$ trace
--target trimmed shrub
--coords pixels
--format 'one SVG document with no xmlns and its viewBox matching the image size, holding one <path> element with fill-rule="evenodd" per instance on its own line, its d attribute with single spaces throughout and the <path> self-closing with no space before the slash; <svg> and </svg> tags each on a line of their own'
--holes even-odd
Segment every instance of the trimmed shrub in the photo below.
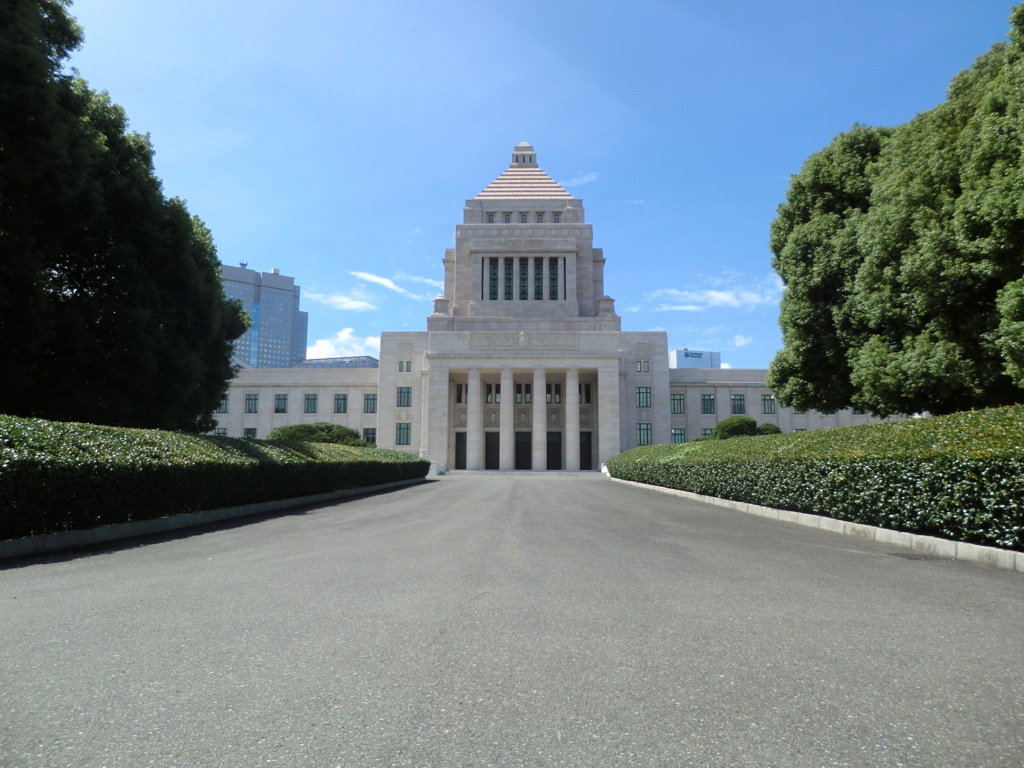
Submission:
<svg viewBox="0 0 1024 768">
<path fill-rule="evenodd" d="M 768 422 L 760 424 L 757 428 L 757 435 L 782 434 L 782 430 L 775 424 Z"/>
<path fill-rule="evenodd" d="M 389 450 L 322 443 L 259 441 L 47 421 L 0 416 L 0 540 L 160 517 L 201 510 L 349 489 L 426 476 L 430 463 L 412 455 Z"/>
<path fill-rule="evenodd" d="M 606 464 L 611 476 L 713 496 L 967 542 L 1024 550 L 1024 407 L 1016 406 L 932 418 L 762 437 L 637 448 L 610 459 Z"/>
<path fill-rule="evenodd" d="M 366 447 L 370 444 L 363 441 L 357 431 L 347 427 L 326 422 L 317 422 L 309 424 L 297 424 L 278 427 L 271 430 L 268 436 L 267 440 L 277 440 L 311 442 L 321 442 Z"/>
<path fill-rule="evenodd" d="M 752 436 L 757 434 L 757 423 L 753 418 L 743 415 L 734 415 L 724 419 L 717 424 L 712 431 L 711 437 L 715 439 L 728 439 L 743 436 Z"/>
</svg>

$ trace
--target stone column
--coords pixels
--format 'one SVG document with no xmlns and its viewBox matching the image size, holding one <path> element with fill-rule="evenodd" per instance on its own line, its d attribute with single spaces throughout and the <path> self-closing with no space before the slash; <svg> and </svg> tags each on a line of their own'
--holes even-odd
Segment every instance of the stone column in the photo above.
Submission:
<svg viewBox="0 0 1024 768">
<path fill-rule="evenodd" d="M 449 467 L 449 456 L 448 458 L 450 425 L 449 402 L 449 368 L 428 360 L 427 384 L 428 392 L 424 400 L 424 414 L 422 432 L 426 435 L 424 448 L 426 458 L 434 464 L 437 471 L 447 471 Z"/>
<path fill-rule="evenodd" d="M 544 368 L 534 368 L 533 384 L 532 457 L 532 470 L 547 470 L 547 436 L 546 373 Z"/>
<path fill-rule="evenodd" d="M 500 419 L 499 468 L 504 471 L 513 470 L 515 466 L 514 401 L 514 372 L 512 368 L 503 368 L 501 372 L 501 401 L 499 409 Z"/>
<path fill-rule="evenodd" d="M 565 411 L 565 470 L 580 470 L 580 408 L 579 385 L 579 368 L 568 368 L 566 372 Z"/>
<path fill-rule="evenodd" d="M 480 368 L 470 368 L 468 372 L 467 397 L 467 434 L 466 443 L 467 449 L 466 466 L 467 470 L 481 470 L 483 466 L 483 401 Z"/>
<path fill-rule="evenodd" d="M 618 359 L 608 363 L 604 363 L 598 367 L 598 398 L 597 396 L 599 442 L 598 461 L 602 463 L 621 452 L 620 441 L 620 388 Z"/>
</svg>

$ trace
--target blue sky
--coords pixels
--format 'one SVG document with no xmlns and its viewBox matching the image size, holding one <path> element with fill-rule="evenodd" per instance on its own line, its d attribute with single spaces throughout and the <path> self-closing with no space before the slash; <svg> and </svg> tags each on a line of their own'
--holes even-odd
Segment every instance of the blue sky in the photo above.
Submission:
<svg viewBox="0 0 1024 768">
<path fill-rule="evenodd" d="M 85 44 L 71 62 L 95 89 L 107 90 L 127 111 L 133 130 L 150 134 L 166 195 L 182 197 L 212 229 L 221 261 L 266 271 L 276 267 L 302 285 L 312 356 L 376 354 L 380 331 L 422 330 L 443 277 L 441 261 L 465 204 L 505 169 L 515 143 L 532 142 L 542 168 L 582 201 L 606 260 L 606 292 L 614 298 L 625 330 L 665 330 L 671 348 L 720 350 L 724 364 L 737 368 L 765 368 L 782 344 L 777 321 L 781 289 L 771 268 L 767 229 L 804 159 L 854 124 L 897 125 L 943 101 L 950 79 L 1007 34 L 1011 2 L 989 0 L 870 0 L 860 3 L 780 0 L 591 2 L 447 2 L 443 0 L 274 0 L 79 0 L 70 10 L 85 29 Z"/>
</svg>

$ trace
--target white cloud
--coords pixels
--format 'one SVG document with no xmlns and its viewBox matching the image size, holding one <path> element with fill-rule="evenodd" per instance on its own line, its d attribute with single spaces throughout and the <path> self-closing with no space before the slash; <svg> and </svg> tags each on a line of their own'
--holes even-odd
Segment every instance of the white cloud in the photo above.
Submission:
<svg viewBox="0 0 1024 768">
<path fill-rule="evenodd" d="M 355 311 L 374 310 L 378 308 L 367 299 L 371 298 L 358 290 L 349 295 L 341 294 L 333 294 L 329 295 L 307 292 L 303 294 L 304 297 L 316 302 L 322 303 L 337 309 Z"/>
<path fill-rule="evenodd" d="M 332 338 L 318 340 L 311 346 L 307 348 L 307 359 L 316 359 L 328 357 L 345 357 L 369 355 L 379 358 L 380 346 L 380 336 L 369 336 L 362 339 L 354 335 L 354 329 L 346 328 L 336 333 Z"/>
<path fill-rule="evenodd" d="M 380 285 L 399 294 L 418 301 L 430 301 L 434 297 L 430 296 L 416 294 L 400 286 L 392 280 L 388 278 L 364 272 L 350 272 L 350 274 L 360 280 Z"/>
<path fill-rule="evenodd" d="M 736 335 L 733 339 L 733 343 L 736 348 L 740 348 L 749 344 L 754 340 L 751 337 L 743 335 Z"/>
<path fill-rule="evenodd" d="M 596 181 L 599 177 L 599 173 L 595 172 L 590 172 L 567 180 L 558 182 L 563 187 L 578 187 Z"/>
<path fill-rule="evenodd" d="M 732 364 L 728 363 L 721 363 L 720 367 L 723 369 L 730 369 L 732 368 Z"/>
<path fill-rule="evenodd" d="M 714 285 L 723 285 L 721 288 L 682 290 L 670 288 L 658 290 L 648 294 L 648 298 L 663 300 L 652 309 L 656 311 L 702 311 L 714 308 L 728 308 L 750 310 L 763 305 L 778 303 L 781 297 L 781 283 L 776 276 L 752 285 L 745 286 L 739 285 L 725 286 L 725 281 L 719 278 L 709 278 L 708 282 Z"/>
<path fill-rule="evenodd" d="M 404 273 L 399 273 L 396 277 L 396 279 L 417 282 L 432 286 L 442 290 L 444 289 L 444 281 L 430 278 L 411 275 Z"/>
</svg>

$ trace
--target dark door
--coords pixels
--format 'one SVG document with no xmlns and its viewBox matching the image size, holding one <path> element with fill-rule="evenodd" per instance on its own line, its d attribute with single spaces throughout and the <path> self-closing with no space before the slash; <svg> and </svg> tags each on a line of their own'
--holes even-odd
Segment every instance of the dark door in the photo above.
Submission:
<svg viewBox="0 0 1024 768">
<path fill-rule="evenodd" d="M 547 470 L 558 470 L 562 469 L 561 439 L 562 437 L 562 432 L 547 432 Z"/>
<path fill-rule="evenodd" d="M 592 446 L 591 442 L 592 436 L 592 432 L 580 432 L 580 470 L 593 470 L 592 455 Z"/>
<path fill-rule="evenodd" d="M 466 432 L 455 432 L 455 469 L 466 469 L 467 453 Z"/>
<path fill-rule="evenodd" d="M 532 468 L 532 433 L 528 432 L 515 432 L 515 469 L 520 470 L 528 470 Z"/>
<path fill-rule="evenodd" d="M 490 470 L 498 470 L 500 467 L 499 459 L 500 445 L 500 433 L 496 432 L 485 432 L 485 469 Z"/>
</svg>

